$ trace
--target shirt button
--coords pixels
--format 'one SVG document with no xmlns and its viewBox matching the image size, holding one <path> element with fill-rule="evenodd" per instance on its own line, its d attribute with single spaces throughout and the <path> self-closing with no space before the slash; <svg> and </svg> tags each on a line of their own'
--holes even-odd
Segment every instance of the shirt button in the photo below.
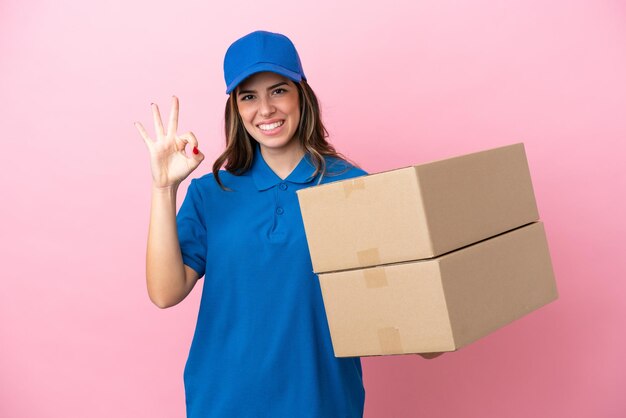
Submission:
<svg viewBox="0 0 626 418">
<path fill-rule="evenodd" d="M 279 185 L 279 189 L 283 191 L 287 190 L 288 186 L 286 183 L 280 183 Z"/>
<path fill-rule="evenodd" d="M 284 209 L 281 207 L 277 207 L 276 210 L 276 214 L 281 215 L 284 213 Z"/>
</svg>

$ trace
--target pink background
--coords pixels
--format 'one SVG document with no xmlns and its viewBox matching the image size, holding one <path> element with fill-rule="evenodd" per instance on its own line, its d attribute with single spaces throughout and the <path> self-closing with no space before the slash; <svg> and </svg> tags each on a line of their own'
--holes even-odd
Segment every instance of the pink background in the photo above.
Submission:
<svg viewBox="0 0 626 418">
<path fill-rule="evenodd" d="M 132 124 L 138 119 L 151 128 L 149 102 L 158 102 L 166 114 L 172 93 L 181 97 L 180 132 L 193 130 L 208 158 L 192 177 L 207 172 L 222 146 L 224 91 L 221 66 L 226 47 L 237 37 L 259 28 L 287 33 L 299 48 L 307 76 L 321 99 L 334 144 L 371 173 L 521 141 L 525 142 L 541 216 L 546 226 L 561 299 L 464 349 L 429 362 L 415 355 L 364 359 L 367 417 L 625 417 L 626 319 L 624 249 L 626 105 L 626 4 L 618 0 L 508 1 L 421 1 L 375 2 L 325 0 L 314 2 L 241 2 L 159 1 L 3 0 L 0 4 L 0 91 L 2 200 L 1 210 L 0 375 L 0 417 L 181 417 L 185 414 L 182 373 L 196 319 L 200 286 L 180 305 L 163 311 L 150 304 L 145 288 L 144 261 L 149 210 L 150 178 L 147 149 Z"/>
</svg>

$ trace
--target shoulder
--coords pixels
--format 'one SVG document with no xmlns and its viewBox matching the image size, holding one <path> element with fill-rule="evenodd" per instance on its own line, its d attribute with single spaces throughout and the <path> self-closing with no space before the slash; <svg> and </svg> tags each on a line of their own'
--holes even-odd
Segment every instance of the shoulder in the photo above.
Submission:
<svg viewBox="0 0 626 418">
<path fill-rule="evenodd" d="M 334 181 L 348 179 L 366 175 L 368 174 L 366 171 L 345 160 L 335 157 L 325 157 L 326 163 L 326 172 L 324 176 L 326 179 L 322 182 L 330 181 Z"/>
<path fill-rule="evenodd" d="M 224 191 L 218 183 L 213 173 L 211 172 L 192 179 L 189 187 L 190 191 L 192 187 L 196 188 L 200 193 L 220 193 Z M 219 178 L 225 187 L 233 189 L 241 186 L 251 181 L 250 180 L 249 171 L 240 175 L 236 175 L 224 170 L 219 170 Z"/>
</svg>

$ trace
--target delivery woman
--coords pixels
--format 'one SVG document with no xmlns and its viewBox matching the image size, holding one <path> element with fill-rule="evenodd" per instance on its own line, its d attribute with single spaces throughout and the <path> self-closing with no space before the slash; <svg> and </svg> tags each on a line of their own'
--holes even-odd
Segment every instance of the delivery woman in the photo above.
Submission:
<svg viewBox="0 0 626 418">
<path fill-rule="evenodd" d="M 227 50 L 224 62 L 227 99 L 225 113 L 226 149 L 215 162 L 211 173 L 192 179 L 179 212 L 176 216 L 176 193 L 179 185 L 205 158 L 193 133 L 177 134 L 178 101 L 174 96 L 167 126 L 163 125 L 157 104 L 152 105 L 155 135 L 153 140 L 141 124 L 136 125 L 149 150 L 153 180 L 151 210 L 147 252 L 147 286 L 150 299 L 161 308 L 173 306 L 185 298 L 200 278 L 204 277 L 201 302 L 195 331 L 184 373 L 187 413 L 190 418 L 270 417 L 275 418 L 355 418 L 363 415 L 364 393 L 360 358 L 334 358 L 318 279 L 313 272 L 296 194 L 299 189 L 367 174 L 349 162 L 328 143 L 316 96 L 308 84 L 296 48 L 286 36 L 259 30 L 238 39 Z"/>
</svg>

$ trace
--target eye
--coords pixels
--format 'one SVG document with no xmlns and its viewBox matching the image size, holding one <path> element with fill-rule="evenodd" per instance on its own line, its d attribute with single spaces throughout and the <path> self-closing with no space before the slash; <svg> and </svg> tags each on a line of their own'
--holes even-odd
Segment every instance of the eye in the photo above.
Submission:
<svg viewBox="0 0 626 418">
<path fill-rule="evenodd" d="M 240 101 L 246 101 L 251 100 L 255 97 L 251 94 L 248 94 L 240 96 Z"/>
<path fill-rule="evenodd" d="M 283 88 L 279 87 L 279 88 L 274 89 L 272 93 L 275 95 L 279 94 L 283 94 L 283 93 L 287 92 L 287 90 Z"/>
</svg>

